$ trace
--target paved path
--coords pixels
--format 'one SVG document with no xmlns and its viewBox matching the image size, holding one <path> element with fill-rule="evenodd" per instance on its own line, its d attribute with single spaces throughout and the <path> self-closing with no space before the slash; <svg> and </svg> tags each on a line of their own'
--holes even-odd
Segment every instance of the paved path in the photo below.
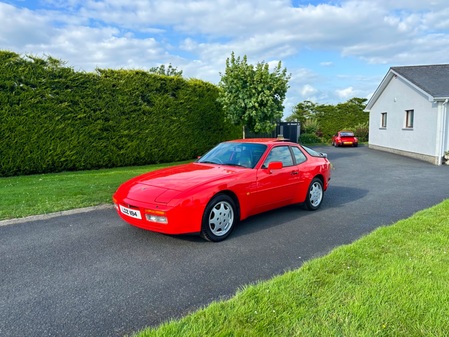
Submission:
<svg viewBox="0 0 449 337">
<path fill-rule="evenodd" d="M 255 216 L 241 223 L 227 240 L 221 243 L 210 243 L 193 236 L 172 237 L 140 230 L 122 222 L 110 207 L 6 224 L 0 225 L 0 336 L 123 336 L 143 328 L 147 325 L 156 325 L 170 318 L 185 315 L 213 301 L 230 297 L 243 285 L 267 279 L 299 266 L 305 261 L 325 254 L 337 246 L 349 243 L 379 226 L 391 224 L 420 210 L 436 204 L 449 197 L 449 166 L 438 167 L 427 163 L 361 147 L 357 148 L 340 148 L 324 147 L 335 167 L 330 187 L 320 210 L 312 212 L 293 206 Z"/>
</svg>

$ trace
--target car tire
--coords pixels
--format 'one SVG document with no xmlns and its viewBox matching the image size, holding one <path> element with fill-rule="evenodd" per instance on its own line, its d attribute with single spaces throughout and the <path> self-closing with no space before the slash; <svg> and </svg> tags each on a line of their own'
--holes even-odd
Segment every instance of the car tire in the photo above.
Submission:
<svg viewBox="0 0 449 337">
<path fill-rule="evenodd" d="M 323 184 L 320 178 L 314 178 L 310 184 L 308 190 L 305 205 L 309 210 L 316 210 L 320 207 L 323 200 L 324 195 Z"/>
<path fill-rule="evenodd" d="M 225 194 L 218 194 L 210 200 L 203 215 L 201 232 L 201 236 L 208 241 L 217 242 L 221 241 L 227 238 L 233 229 L 238 217 L 234 200 L 229 196 Z"/>
</svg>

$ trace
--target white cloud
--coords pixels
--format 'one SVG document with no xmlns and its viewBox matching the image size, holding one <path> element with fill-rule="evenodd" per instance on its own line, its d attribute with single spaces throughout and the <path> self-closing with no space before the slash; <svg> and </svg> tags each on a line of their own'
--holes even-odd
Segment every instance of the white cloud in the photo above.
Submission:
<svg viewBox="0 0 449 337">
<path fill-rule="evenodd" d="M 0 0 L 0 48 L 20 53 L 45 54 L 62 59 L 75 68 L 89 71 L 96 68 L 133 68 L 144 69 L 168 63 L 183 70 L 184 76 L 200 78 L 217 84 L 220 72 L 224 70 L 225 61 L 232 51 L 239 55 L 247 55 L 250 63 L 282 61 L 292 75 L 287 100 L 291 106 L 305 99 L 316 100 L 322 103 L 334 103 L 358 94 L 364 97 L 373 92 L 390 66 L 446 62 L 449 51 L 449 9 L 445 0 L 377 0 L 323 1 L 315 5 L 300 1 L 299 7 L 293 7 L 291 0 L 136 0 L 132 1 L 118 0 L 43 0 L 32 4 L 28 1 Z M 364 75 L 365 80 L 359 80 L 359 75 Z"/>
<path fill-rule="evenodd" d="M 0 26 L 0 41 L 2 49 L 13 48 L 19 46 L 26 45 L 29 41 L 44 42 L 52 35 L 53 30 L 45 18 L 37 15 L 33 12 L 27 9 L 18 9 L 10 5 L 6 4 L 0 2 L 0 22 L 2 23 Z"/>
<path fill-rule="evenodd" d="M 348 87 L 348 88 L 337 90 L 336 91 L 336 92 L 338 96 L 339 97 L 346 100 L 355 96 L 355 92 L 353 87 Z"/>
<path fill-rule="evenodd" d="M 301 95 L 301 96 L 306 97 L 310 97 L 314 95 L 318 92 L 318 90 L 312 86 L 308 84 L 307 84 L 303 86 L 300 91 Z"/>
</svg>

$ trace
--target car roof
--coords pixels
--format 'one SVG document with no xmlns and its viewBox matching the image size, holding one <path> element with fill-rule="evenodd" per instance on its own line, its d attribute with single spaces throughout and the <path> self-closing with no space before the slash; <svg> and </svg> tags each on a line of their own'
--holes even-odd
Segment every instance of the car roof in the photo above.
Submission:
<svg viewBox="0 0 449 337">
<path fill-rule="evenodd" d="M 289 140 L 284 138 L 249 138 L 245 139 L 240 139 L 230 140 L 226 142 L 248 143 L 255 143 L 264 144 L 269 145 L 267 144 L 282 143 L 291 143 L 296 144 Z"/>
</svg>

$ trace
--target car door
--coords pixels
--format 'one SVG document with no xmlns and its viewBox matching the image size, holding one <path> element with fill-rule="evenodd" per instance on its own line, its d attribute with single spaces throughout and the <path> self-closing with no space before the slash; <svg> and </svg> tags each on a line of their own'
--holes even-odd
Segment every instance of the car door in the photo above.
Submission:
<svg viewBox="0 0 449 337">
<path fill-rule="evenodd" d="M 302 197 L 306 192 L 308 188 L 308 178 L 306 177 L 310 171 L 307 168 L 307 158 L 304 153 L 300 150 L 298 146 L 292 146 L 290 148 L 292 152 L 293 156 L 295 160 L 295 167 L 298 173 L 295 176 L 295 185 L 294 198 L 295 198 L 294 202 L 302 202 L 304 201 Z"/>
<path fill-rule="evenodd" d="M 293 158 L 289 145 L 278 145 L 280 146 L 273 147 L 264 161 L 264 163 L 257 173 L 257 191 L 253 193 L 255 208 L 259 211 L 265 210 L 289 204 L 293 200 L 296 195 L 297 186 L 299 182 L 299 172 L 296 164 Z M 282 162 L 283 166 L 282 168 L 272 170 L 268 169 L 268 164 L 271 162 Z"/>
</svg>

